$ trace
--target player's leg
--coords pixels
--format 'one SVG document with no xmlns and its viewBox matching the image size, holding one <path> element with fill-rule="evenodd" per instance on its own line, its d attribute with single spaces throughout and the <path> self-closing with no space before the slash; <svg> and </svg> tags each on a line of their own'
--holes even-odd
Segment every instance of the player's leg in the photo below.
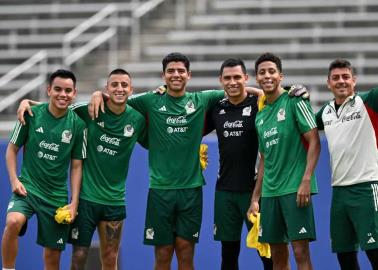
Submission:
<svg viewBox="0 0 378 270">
<path fill-rule="evenodd" d="M 357 251 L 353 251 L 349 252 L 341 252 L 337 253 L 337 257 L 339 264 L 341 270 L 358 270 L 360 269 L 357 256 Z"/>
<path fill-rule="evenodd" d="M 378 249 L 370 249 L 372 250 L 367 250 L 366 253 L 372 267 L 372 269 L 378 269 Z"/>
<path fill-rule="evenodd" d="M 16 257 L 18 252 L 18 239 L 19 233 L 22 227 L 25 223 L 27 219 L 24 214 L 16 212 L 8 212 L 6 219 L 6 223 L 3 234 L 2 241 L 2 264 L 4 268 L 15 268 Z"/>
<path fill-rule="evenodd" d="M 177 197 L 176 194 L 176 190 L 168 190 L 150 189 L 148 195 L 146 216 L 144 234 L 144 244 L 155 246 L 155 263 L 154 270 L 166 270 L 170 269 L 172 259 L 174 251 L 175 238 L 174 223 L 174 211 Z"/>
<path fill-rule="evenodd" d="M 22 231 L 26 229 L 27 219 L 33 215 L 34 211 L 28 197 L 24 197 L 13 194 L 12 195 L 8 205 L 7 212 L 6 223 L 3 234 L 2 241 L 2 266 L 5 268 L 14 268 L 15 266 L 16 258 L 18 250 L 18 237 L 22 229 Z"/>
<path fill-rule="evenodd" d="M 316 240 L 316 235 L 314 217 L 312 203 L 305 207 L 298 207 L 296 202 L 297 194 L 295 193 L 285 195 L 280 197 L 280 202 L 282 209 L 283 216 L 287 225 L 287 232 L 289 240 L 291 243 L 297 266 L 297 269 L 302 270 L 308 270 L 312 269 L 312 266 L 310 254 L 309 242 Z"/>
<path fill-rule="evenodd" d="M 86 264 L 89 251 L 93 235 L 97 225 L 99 222 L 103 208 L 103 206 L 99 204 L 91 202 L 86 200 L 80 199 L 78 209 L 78 214 L 75 219 L 74 223 L 70 225 L 70 230 L 68 242 L 72 244 L 71 270 L 84 270 Z"/>
<path fill-rule="evenodd" d="M 222 256 L 221 267 L 222 270 L 238 270 L 238 261 L 240 250 L 240 237 L 245 214 L 247 210 L 245 210 L 243 217 L 240 212 L 238 198 L 237 194 L 242 194 L 238 193 L 225 191 L 215 191 L 214 212 L 214 240 L 221 241 L 221 258 Z M 250 201 L 248 196 L 247 200 Z"/>
<path fill-rule="evenodd" d="M 49 248 L 45 247 L 43 251 L 44 267 L 45 270 L 59 270 L 60 266 L 60 259 L 61 251 L 63 250 Z"/>
<path fill-rule="evenodd" d="M 102 267 L 103 270 L 112 270 L 117 269 L 117 264 L 122 232 L 123 220 L 119 220 L 117 221 L 101 221 L 98 227 L 98 231 L 100 240 L 100 247 Z"/>
<path fill-rule="evenodd" d="M 282 208 L 280 200 L 280 197 L 261 197 L 261 204 L 260 211 L 261 213 L 260 218 L 261 236 L 259 236 L 259 241 L 263 243 L 269 243 L 271 248 L 271 252 L 273 263 L 273 269 L 284 269 L 282 270 L 290 269 L 289 262 L 289 258 L 288 239 L 285 220 L 282 212 Z"/>
<path fill-rule="evenodd" d="M 190 270 L 194 269 L 194 262 L 193 264 L 195 244 L 198 242 L 202 219 L 202 204 L 203 200 L 202 187 L 194 188 L 176 190 L 176 196 L 177 200 L 175 229 L 176 233 L 175 248 L 178 264 L 178 269 L 183 270 Z"/>
<path fill-rule="evenodd" d="M 251 196 L 251 192 L 241 192 L 237 197 L 238 207 L 240 212 L 239 212 L 241 219 L 244 219 L 244 224 L 245 222 L 248 231 L 250 231 L 253 225 L 247 217 L 246 214 L 250 206 Z M 273 263 L 271 258 L 268 258 L 260 256 L 259 252 L 257 250 L 257 254 L 260 258 L 262 262 L 264 270 L 272 270 L 273 268 Z M 241 230 L 239 234 L 240 236 L 241 232 Z M 240 245 L 240 240 L 239 242 L 239 247 Z"/>
</svg>

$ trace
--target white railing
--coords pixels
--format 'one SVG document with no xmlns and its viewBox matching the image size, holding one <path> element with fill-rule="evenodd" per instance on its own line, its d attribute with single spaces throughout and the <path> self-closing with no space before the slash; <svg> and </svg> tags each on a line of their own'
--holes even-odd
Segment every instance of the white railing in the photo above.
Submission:
<svg viewBox="0 0 378 270">
<path fill-rule="evenodd" d="M 105 42 L 109 42 L 109 61 L 108 59 L 109 71 L 113 67 L 118 65 L 118 57 L 116 53 L 118 45 L 117 34 L 117 23 L 118 15 L 116 6 L 113 4 L 109 4 L 94 15 L 73 29 L 64 36 L 62 49 L 63 55 L 63 62 L 66 67 L 70 67 L 74 63 Z M 86 31 L 95 26 L 99 23 L 107 19 L 108 21 L 107 29 L 100 33 L 83 45 L 77 48 L 73 48 L 73 41 Z"/>
<path fill-rule="evenodd" d="M 38 76 L 25 83 L 22 87 L 5 97 L 0 101 L 0 112 L 4 110 L 14 103 L 19 99 L 37 88 L 44 83 L 46 79 L 47 69 L 47 55 L 46 51 L 42 50 L 37 53 L 18 66 L 11 70 L 0 78 L 0 94 L 4 87 L 8 84 L 14 80 L 17 77 L 21 75 L 28 70 L 32 68 L 38 67 Z"/>
</svg>

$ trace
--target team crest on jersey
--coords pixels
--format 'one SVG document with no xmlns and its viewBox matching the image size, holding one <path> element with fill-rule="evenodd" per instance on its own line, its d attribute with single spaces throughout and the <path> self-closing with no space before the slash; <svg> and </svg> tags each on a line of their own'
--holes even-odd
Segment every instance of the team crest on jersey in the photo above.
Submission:
<svg viewBox="0 0 378 270">
<path fill-rule="evenodd" d="M 62 135 L 61 142 L 66 143 L 70 143 L 70 142 L 72 138 L 72 132 L 69 130 L 64 130 L 62 133 Z"/>
<path fill-rule="evenodd" d="M 280 108 L 277 114 L 277 120 L 278 122 L 281 121 L 285 120 L 285 115 L 286 113 L 284 109 L 282 108 Z"/>
<path fill-rule="evenodd" d="M 127 137 L 131 137 L 133 135 L 134 131 L 134 129 L 132 125 L 126 125 L 124 129 L 124 136 Z"/>
<path fill-rule="evenodd" d="M 251 114 L 252 109 L 250 105 L 249 107 L 246 107 L 243 109 L 242 116 L 250 116 Z"/>
<path fill-rule="evenodd" d="M 190 99 L 185 106 L 185 109 L 187 114 L 191 114 L 191 113 L 195 112 L 196 109 L 195 108 L 194 104 Z"/>
</svg>

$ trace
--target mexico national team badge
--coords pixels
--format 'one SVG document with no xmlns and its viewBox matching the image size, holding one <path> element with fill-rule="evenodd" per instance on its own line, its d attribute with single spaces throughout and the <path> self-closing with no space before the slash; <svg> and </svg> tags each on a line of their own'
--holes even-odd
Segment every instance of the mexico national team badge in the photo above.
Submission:
<svg viewBox="0 0 378 270">
<path fill-rule="evenodd" d="M 185 109 L 187 114 L 191 114 L 191 113 L 195 112 L 195 108 L 194 104 L 190 99 L 190 102 L 189 100 L 185 106 Z"/>
<path fill-rule="evenodd" d="M 72 138 L 72 132 L 69 130 L 64 130 L 62 133 L 62 135 L 61 142 L 66 143 L 70 143 L 70 142 Z"/>
<path fill-rule="evenodd" d="M 242 116 L 250 116 L 251 114 L 251 109 L 252 111 L 251 106 L 247 107 L 246 107 L 243 109 Z"/>
<path fill-rule="evenodd" d="M 127 137 L 131 137 L 133 135 L 134 131 L 134 129 L 132 125 L 126 125 L 124 129 L 124 136 Z"/>
<path fill-rule="evenodd" d="M 277 114 L 277 120 L 278 122 L 281 121 L 285 120 L 285 110 L 282 108 L 280 108 Z"/>
</svg>

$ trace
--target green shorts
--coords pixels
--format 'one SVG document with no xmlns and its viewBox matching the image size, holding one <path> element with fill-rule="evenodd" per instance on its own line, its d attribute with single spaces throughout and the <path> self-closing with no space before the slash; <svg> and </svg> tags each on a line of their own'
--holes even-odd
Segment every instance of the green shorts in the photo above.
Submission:
<svg viewBox="0 0 378 270">
<path fill-rule="evenodd" d="M 70 227 L 70 232 L 68 242 L 74 245 L 88 247 L 91 245 L 92 238 L 95 230 L 100 221 L 120 221 L 126 218 L 126 206 L 118 206 L 104 205 L 82 199 L 79 199 L 78 214 L 74 222 Z"/>
<path fill-rule="evenodd" d="M 248 231 L 251 229 L 252 225 L 247 218 L 247 212 L 250 205 L 251 196 L 251 192 L 238 192 L 220 191 L 216 191 L 215 195 L 214 218 L 214 240 L 221 241 L 239 241 L 241 238 L 241 234 L 243 222 L 246 224 Z"/>
<path fill-rule="evenodd" d="M 144 244 L 151 245 L 169 245 L 174 244 L 176 236 L 197 243 L 199 238 L 200 230 L 202 219 L 202 187 L 195 188 L 168 190 L 150 189 L 148 196 L 146 217 L 144 233 Z"/>
<path fill-rule="evenodd" d="M 346 186 L 333 187 L 333 191 L 331 209 L 331 230 L 332 252 L 346 252 L 357 251 L 359 246 L 364 250 L 374 249 L 378 248 L 378 181 Z"/>
<path fill-rule="evenodd" d="M 7 213 L 14 212 L 22 213 L 29 220 L 35 213 L 37 216 L 38 227 L 37 240 L 38 244 L 44 247 L 55 249 L 64 250 L 66 241 L 68 237 L 69 225 L 65 224 L 59 224 L 54 220 L 55 212 L 58 207 L 52 205 L 48 203 L 42 199 L 30 193 L 25 197 L 14 194 L 12 194 L 11 198 L 8 205 Z"/>
<path fill-rule="evenodd" d="M 297 207 L 296 199 L 297 195 L 296 193 L 292 193 L 286 195 L 274 197 L 263 197 L 261 201 L 261 221 L 260 225 L 261 234 L 259 237 L 259 242 L 270 243 L 287 243 L 292 241 L 305 239 L 312 241 L 316 239 L 315 224 L 312 203 L 311 203 L 306 207 Z"/>
</svg>

